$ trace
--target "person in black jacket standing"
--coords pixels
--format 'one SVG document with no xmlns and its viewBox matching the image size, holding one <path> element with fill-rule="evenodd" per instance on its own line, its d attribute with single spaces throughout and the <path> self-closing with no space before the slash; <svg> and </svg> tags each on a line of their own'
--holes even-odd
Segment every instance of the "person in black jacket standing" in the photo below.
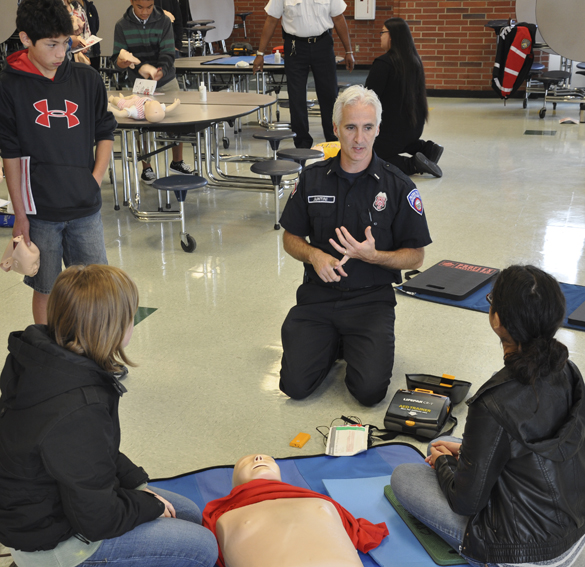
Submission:
<svg viewBox="0 0 585 567">
<path fill-rule="evenodd" d="M 138 289 L 128 275 L 118 268 L 101 265 L 69 267 L 58 276 L 48 302 L 48 325 L 31 325 L 24 331 L 11 333 L 8 343 L 9 354 L 0 379 L 0 542 L 8 546 L 18 567 L 44 567 L 51 565 L 88 567 L 100 563 L 147 567 L 213 567 L 217 558 L 217 544 L 211 532 L 201 526 L 201 514 L 194 502 L 171 492 L 146 488 L 148 474 L 120 452 L 119 398 L 127 390 L 117 379 L 130 362 L 123 351 L 131 339 L 138 302 Z"/>
<path fill-rule="evenodd" d="M 381 47 L 387 51 L 374 61 L 364 85 L 376 92 L 382 104 L 383 110 L 380 132 L 373 148 L 379 157 L 396 166 L 407 175 L 429 173 L 436 177 L 442 177 L 442 171 L 437 164 L 443 152 L 443 147 L 431 141 L 420 140 L 428 114 L 424 69 L 407 23 L 402 18 L 390 18 L 384 24 L 381 34 Z M 400 154 L 411 154 L 408 157 Z"/>
<path fill-rule="evenodd" d="M 565 316 L 565 299 L 558 283 L 553 277 L 532 266 L 511 266 L 500 273 L 488 298 L 490 305 L 489 322 L 501 341 L 504 353 L 504 368 L 492 376 L 468 402 L 469 410 L 462 441 L 440 439 L 429 446 L 428 466 L 423 464 L 398 465 L 390 482 L 397 498 L 405 508 L 444 539 L 473 565 L 554 565 L 560 567 L 583 565 L 579 560 L 585 546 L 585 386 L 579 370 L 568 358 L 568 349 L 554 338 Z"/>
</svg>

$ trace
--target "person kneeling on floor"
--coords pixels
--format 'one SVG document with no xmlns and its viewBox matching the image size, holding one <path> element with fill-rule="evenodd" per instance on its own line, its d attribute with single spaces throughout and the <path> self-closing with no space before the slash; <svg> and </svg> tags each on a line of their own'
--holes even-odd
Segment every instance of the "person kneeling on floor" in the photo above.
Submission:
<svg viewBox="0 0 585 567">
<path fill-rule="evenodd" d="M 336 100 L 333 117 L 334 128 L 342 149 L 336 157 L 307 166 L 301 175 L 297 189 L 292 192 L 280 221 L 285 230 L 283 240 L 285 251 L 305 265 L 304 283 L 297 289 L 297 305 L 291 309 L 282 326 L 283 354 L 279 389 L 294 399 L 306 398 L 321 384 L 337 359 L 341 342 L 347 364 L 346 383 L 351 394 L 364 405 L 373 405 L 384 399 L 390 382 L 394 358 L 394 308 L 396 303 L 393 284 L 401 282 L 401 269 L 417 269 L 423 263 L 424 249 L 431 241 L 421 197 L 413 182 L 394 166 L 379 159 L 373 150 L 374 141 L 378 135 L 382 111 L 379 99 L 373 91 L 355 85 L 345 90 Z"/>
</svg>

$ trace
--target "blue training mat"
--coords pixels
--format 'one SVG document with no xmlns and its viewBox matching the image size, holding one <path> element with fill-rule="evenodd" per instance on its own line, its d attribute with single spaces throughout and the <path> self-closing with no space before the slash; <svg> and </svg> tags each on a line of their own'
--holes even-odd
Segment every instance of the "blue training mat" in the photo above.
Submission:
<svg viewBox="0 0 585 567">
<path fill-rule="evenodd" d="M 463 300 L 455 300 L 419 293 L 412 293 L 404 291 L 400 285 L 395 288 L 406 295 L 427 301 L 453 306 L 465 309 L 487 313 L 489 312 L 489 304 L 487 301 L 486 296 L 492 288 L 493 283 L 489 282 Z M 566 302 L 566 311 L 563 326 L 571 329 L 585 331 L 585 327 L 571 324 L 568 321 L 568 316 L 576 310 L 581 304 L 585 302 L 585 287 L 573 284 L 560 283 L 561 290 L 565 296 Z"/>
<path fill-rule="evenodd" d="M 375 447 L 352 457 L 335 457 L 325 456 L 289 458 L 276 460 L 281 469 L 282 480 L 293 485 L 309 489 L 325 495 L 329 495 L 325 482 L 330 488 L 339 479 L 352 479 L 356 488 L 363 492 L 358 513 L 352 510 L 352 502 L 348 507 L 340 498 L 334 497 L 356 517 L 363 517 L 375 523 L 386 521 L 391 534 L 378 549 L 383 547 L 389 551 L 387 540 L 391 542 L 391 553 L 381 550 L 392 562 L 380 563 L 384 567 L 434 567 L 434 563 L 418 541 L 385 498 L 383 490 L 396 466 L 402 463 L 424 463 L 424 457 L 414 446 L 404 443 L 391 443 Z M 207 502 L 227 495 L 231 490 L 233 465 L 202 470 L 167 479 L 152 480 L 151 485 L 178 493 L 191 499 L 203 510 Z M 374 550 L 367 555 L 358 553 L 365 567 L 375 567 L 379 564 L 371 558 Z M 380 520 L 380 510 L 384 510 L 389 515 Z M 399 536 L 395 530 L 400 530 Z"/>
<path fill-rule="evenodd" d="M 235 66 L 237 62 L 243 61 L 248 62 L 251 67 L 256 56 L 252 55 L 253 56 L 235 56 L 224 58 L 220 58 L 208 61 L 202 63 L 202 65 L 228 65 Z M 277 65 L 274 60 L 275 56 L 274 54 L 264 55 L 264 63 L 268 65 Z M 284 58 L 281 54 L 281 61 L 282 61 L 280 65 L 284 65 Z"/>
<path fill-rule="evenodd" d="M 390 484 L 390 475 L 370 478 L 338 479 L 326 479 L 324 483 L 330 497 L 337 501 L 355 517 L 365 517 L 373 523 L 385 522 L 390 533 L 377 548 L 368 553 L 380 567 L 398 567 L 404 565 L 411 567 L 434 567 L 435 563 L 410 529 L 395 510 L 384 495 L 384 488 Z"/>
</svg>

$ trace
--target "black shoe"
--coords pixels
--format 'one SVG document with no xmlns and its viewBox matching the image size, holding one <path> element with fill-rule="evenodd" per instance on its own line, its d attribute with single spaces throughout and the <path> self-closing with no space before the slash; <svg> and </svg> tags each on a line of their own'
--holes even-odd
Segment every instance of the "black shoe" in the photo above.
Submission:
<svg viewBox="0 0 585 567">
<path fill-rule="evenodd" d="M 433 142 L 430 142 L 432 145 L 430 150 L 424 154 L 430 161 L 436 164 L 438 163 L 444 151 L 444 147 L 440 145 Z"/>
<path fill-rule="evenodd" d="M 145 183 L 149 185 L 152 185 L 156 179 L 156 177 L 152 167 L 148 166 L 143 169 L 141 176 L 141 180 Z"/>
<path fill-rule="evenodd" d="M 435 163 L 428 159 L 425 155 L 418 151 L 413 158 L 415 164 L 416 172 L 420 174 L 428 173 L 438 178 L 442 177 L 443 173 L 439 166 Z"/>
<path fill-rule="evenodd" d="M 182 160 L 177 162 L 172 161 L 169 168 L 171 172 L 180 174 L 185 175 L 192 175 L 193 171 L 191 167 Z"/>
</svg>

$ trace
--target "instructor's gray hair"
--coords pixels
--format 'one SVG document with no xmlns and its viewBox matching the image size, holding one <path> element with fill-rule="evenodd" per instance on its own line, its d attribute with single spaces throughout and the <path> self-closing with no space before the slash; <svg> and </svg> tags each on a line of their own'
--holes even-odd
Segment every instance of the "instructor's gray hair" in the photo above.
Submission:
<svg viewBox="0 0 585 567">
<path fill-rule="evenodd" d="M 372 90 L 366 88 L 361 85 L 352 85 L 339 94 L 335 102 L 332 119 L 333 122 L 338 128 L 341 121 L 343 108 L 347 105 L 353 105 L 357 104 L 370 105 L 374 107 L 376 115 L 376 126 L 380 126 L 382 115 L 382 106 L 376 93 Z"/>
</svg>

